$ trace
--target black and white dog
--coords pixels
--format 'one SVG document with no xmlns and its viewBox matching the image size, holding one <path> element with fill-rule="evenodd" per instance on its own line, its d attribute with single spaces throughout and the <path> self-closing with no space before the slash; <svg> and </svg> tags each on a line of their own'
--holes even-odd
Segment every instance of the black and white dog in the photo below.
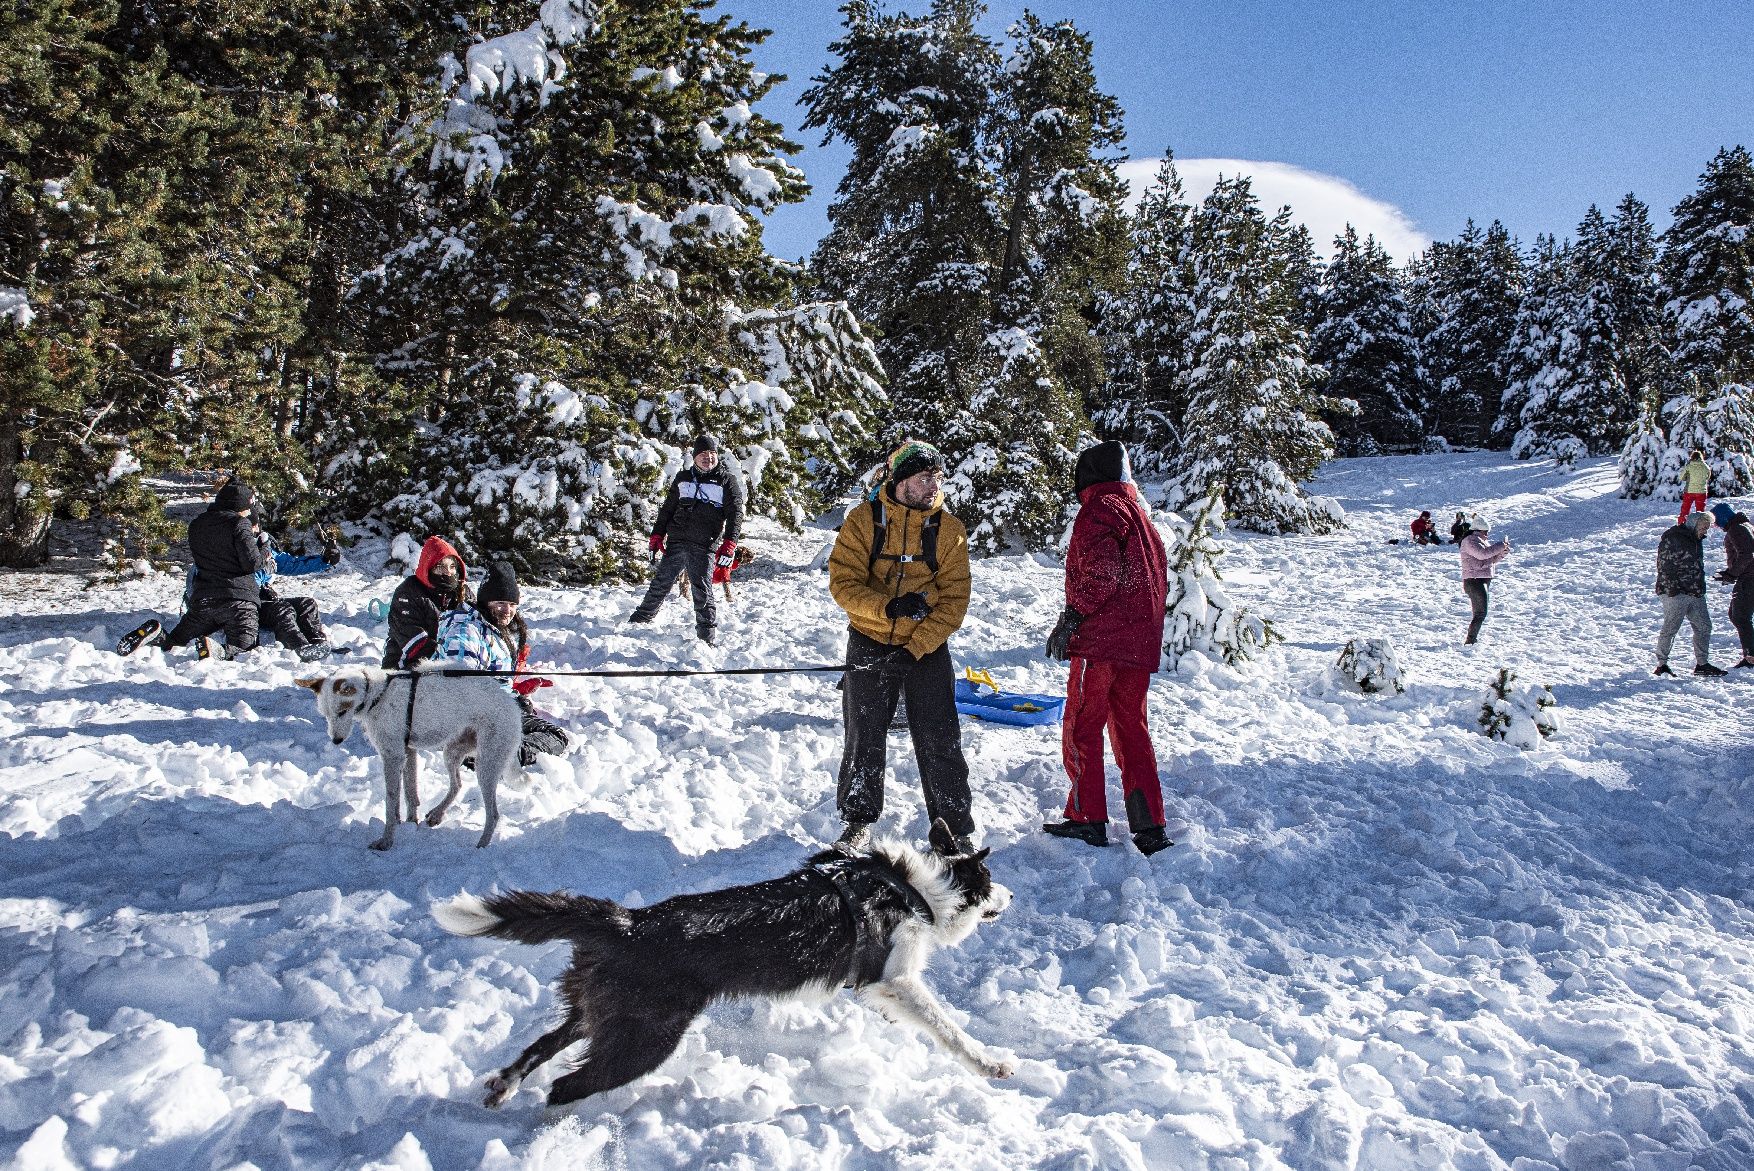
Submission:
<svg viewBox="0 0 1754 1171">
<path fill-rule="evenodd" d="M 973 1072 L 993 1079 L 1012 1076 L 1012 1066 L 990 1056 L 952 1020 L 919 977 L 933 949 L 962 942 L 981 922 L 995 920 L 1010 902 L 1010 891 L 993 881 L 985 862 L 988 850 L 954 855 L 955 839 L 941 819 L 931 829 L 932 854 L 895 841 L 882 841 L 863 852 L 824 851 L 788 876 L 756 884 L 675 897 L 646 908 L 624 908 L 610 901 L 564 893 L 511 892 L 480 897 L 464 894 L 431 908 L 442 927 L 461 936 L 489 935 L 534 944 L 566 939 L 574 945 L 571 965 L 558 984 L 566 1018 L 486 1082 L 486 1106 L 499 1106 L 513 1094 L 525 1076 L 577 1040 L 590 1039 L 586 1057 L 576 1069 L 554 1080 L 547 1101 L 556 1106 L 619 1087 L 655 1069 L 674 1051 L 691 1022 L 714 1000 L 732 997 L 824 997 L 849 986 L 887 1018 L 921 1028 Z"/>
</svg>

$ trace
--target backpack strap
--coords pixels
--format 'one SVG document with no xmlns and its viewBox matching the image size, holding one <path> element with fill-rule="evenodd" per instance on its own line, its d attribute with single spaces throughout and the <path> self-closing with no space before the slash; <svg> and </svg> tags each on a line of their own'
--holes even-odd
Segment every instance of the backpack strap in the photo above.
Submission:
<svg viewBox="0 0 1754 1171">
<path fill-rule="evenodd" d="M 898 561 L 903 564 L 917 560 L 923 561 L 934 576 L 938 570 L 937 546 L 942 509 L 933 511 L 924 522 L 921 535 L 922 548 L 920 555 L 890 554 L 882 552 L 886 541 L 886 513 L 880 497 L 873 497 L 869 502 L 872 514 L 873 529 L 868 564 L 868 571 L 874 568 L 879 559 Z"/>
</svg>

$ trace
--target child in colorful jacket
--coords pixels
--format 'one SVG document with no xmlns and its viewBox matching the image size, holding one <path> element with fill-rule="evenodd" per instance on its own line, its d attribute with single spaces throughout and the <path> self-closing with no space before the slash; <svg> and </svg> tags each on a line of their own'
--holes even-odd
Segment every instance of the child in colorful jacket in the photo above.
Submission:
<svg viewBox="0 0 1754 1171">
<path fill-rule="evenodd" d="M 516 695 L 523 714 L 523 737 L 519 759 L 521 767 L 531 765 L 537 754 L 563 755 L 570 740 L 562 728 L 538 717 L 528 696 L 539 688 L 550 686 L 552 681 L 525 673 L 528 656 L 528 627 L 518 611 L 522 595 L 511 564 L 498 561 L 491 566 L 472 603 L 447 612 L 439 619 L 436 659 L 461 667 L 506 673 L 504 685 Z"/>
</svg>

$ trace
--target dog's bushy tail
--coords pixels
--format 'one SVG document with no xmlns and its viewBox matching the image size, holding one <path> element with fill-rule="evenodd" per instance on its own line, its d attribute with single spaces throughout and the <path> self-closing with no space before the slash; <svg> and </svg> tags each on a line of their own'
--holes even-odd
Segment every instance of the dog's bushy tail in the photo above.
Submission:
<svg viewBox="0 0 1754 1171">
<path fill-rule="evenodd" d="M 449 932 L 465 936 L 492 936 L 535 945 L 558 940 L 582 941 L 596 937 L 625 934 L 630 922 L 626 909 L 611 901 L 557 891 L 549 893 L 515 891 L 478 897 L 465 893 L 447 901 L 432 904 L 431 911 L 436 921 Z"/>
</svg>

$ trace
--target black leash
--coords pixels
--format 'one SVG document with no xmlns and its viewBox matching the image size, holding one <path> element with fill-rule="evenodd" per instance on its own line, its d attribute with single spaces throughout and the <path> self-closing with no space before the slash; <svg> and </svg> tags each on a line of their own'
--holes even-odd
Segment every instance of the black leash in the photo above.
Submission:
<svg viewBox="0 0 1754 1171">
<path fill-rule="evenodd" d="M 398 670 L 386 673 L 393 676 L 441 675 L 447 677 L 484 677 L 507 678 L 522 675 L 526 677 L 563 677 L 652 678 L 727 675 L 761 675 L 795 673 L 845 672 L 851 669 L 864 669 L 844 664 L 797 667 L 762 667 L 707 669 L 609 669 L 587 670 L 549 670 L 533 669 L 520 672 L 510 669 L 436 668 L 425 671 Z"/>
</svg>

